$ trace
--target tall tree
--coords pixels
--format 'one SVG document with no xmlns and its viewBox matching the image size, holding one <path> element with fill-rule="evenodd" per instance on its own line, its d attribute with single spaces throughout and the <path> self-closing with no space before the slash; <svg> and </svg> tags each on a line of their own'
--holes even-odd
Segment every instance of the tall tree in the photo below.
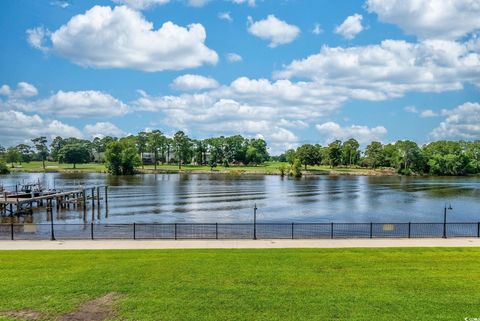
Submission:
<svg viewBox="0 0 480 321">
<path fill-rule="evenodd" d="M 36 150 L 42 161 L 43 168 L 45 171 L 45 162 L 46 158 L 48 155 L 49 151 L 47 145 L 47 140 L 45 136 L 41 136 L 31 140 L 34 145 Z"/>
<path fill-rule="evenodd" d="M 30 146 L 26 144 L 20 144 L 15 147 L 15 148 L 19 153 L 21 157 L 20 158 L 21 160 L 19 161 L 27 163 L 31 161 L 32 156 L 33 152 L 31 146 Z"/>
<path fill-rule="evenodd" d="M 340 140 L 336 140 L 334 141 L 328 145 L 328 154 L 329 164 L 331 168 L 338 166 L 341 162 L 342 153 L 341 149 L 342 143 Z"/>
<path fill-rule="evenodd" d="M 182 131 L 177 131 L 179 132 L 176 132 L 173 138 L 173 143 L 174 149 L 178 164 L 179 169 L 181 169 L 182 164 L 185 164 L 190 156 L 190 150 L 191 142 L 187 135 Z"/>
<path fill-rule="evenodd" d="M 383 147 L 381 143 L 377 141 L 372 141 L 366 148 L 365 153 L 365 157 L 368 165 L 374 169 L 381 164 L 384 160 L 384 158 Z"/>
<path fill-rule="evenodd" d="M 144 168 L 143 155 L 146 152 L 147 148 L 148 134 L 145 132 L 139 132 L 136 139 L 137 140 L 136 147 L 137 145 L 138 152 L 140 155 L 142 169 Z"/>
<path fill-rule="evenodd" d="M 50 156 L 54 159 L 52 160 L 58 161 L 58 154 L 60 150 L 64 145 L 64 140 L 62 137 L 58 136 L 56 136 L 53 140 L 50 145 Z"/>
<path fill-rule="evenodd" d="M 148 150 L 154 154 L 154 168 L 156 172 L 158 160 L 158 153 L 161 148 L 162 148 L 163 142 L 165 138 L 160 130 L 153 130 L 153 131 L 147 134 L 147 144 Z"/>
<path fill-rule="evenodd" d="M 359 146 L 359 145 L 358 141 L 353 138 L 350 138 L 342 144 L 342 164 L 344 165 L 351 166 L 357 162 L 360 155 Z"/>
</svg>

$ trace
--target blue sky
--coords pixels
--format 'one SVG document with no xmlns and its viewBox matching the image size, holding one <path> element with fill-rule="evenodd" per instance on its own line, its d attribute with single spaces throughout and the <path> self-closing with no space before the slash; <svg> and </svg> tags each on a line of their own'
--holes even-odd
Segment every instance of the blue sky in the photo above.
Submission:
<svg viewBox="0 0 480 321">
<path fill-rule="evenodd" d="M 480 18 L 480 1 L 455 0 L 324 1 L 276 0 L 182 0 L 46 1 L 7 0 L 0 2 L 0 144 L 7 146 L 25 141 L 34 136 L 73 136 L 87 138 L 102 135 L 122 135 L 157 128 L 169 135 L 183 129 L 193 138 L 235 134 L 266 138 L 273 154 L 302 143 L 327 143 L 334 139 L 356 138 L 363 144 L 373 140 L 388 142 L 400 139 L 411 139 L 421 143 L 439 139 L 480 139 Z"/>
</svg>

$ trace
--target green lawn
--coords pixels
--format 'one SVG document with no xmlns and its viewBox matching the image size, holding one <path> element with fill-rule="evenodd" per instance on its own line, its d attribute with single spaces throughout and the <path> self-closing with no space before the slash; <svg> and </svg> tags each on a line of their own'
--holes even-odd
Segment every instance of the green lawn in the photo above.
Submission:
<svg viewBox="0 0 480 321">
<path fill-rule="evenodd" d="M 217 166 L 214 170 L 215 172 L 238 173 L 267 174 L 280 174 L 279 168 L 282 164 L 288 166 L 288 163 L 276 162 L 266 162 L 265 164 L 254 166 L 229 166 L 231 167 Z M 72 164 L 60 164 L 57 162 L 46 162 L 46 171 L 55 172 L 75 171 L 96 172 L 106 172 L 107 170 L 104 164 L 95 163 L 83 164 L 77 164 L 74 170 Z M 381 171 L 374 171 L 370 169 L 360 168 L 353 168 L 339 167 L 332 169 L 329 166 L 310 166 L 307 168 L 309 173 L 314 174 L 381 174 Z M 15 168 L 10 168 L 11 164 L 8 165 L 12 172 L 43 172 L 42 162 L 35 161 L 29 163 L 15 164 Z M 197 171 L 198 172 L 210 172 L 210 166 L 186 165 L 182 167 L 182 171 L 187 172 Z M 178 172 L 178 165 L 174 164 L 157 165 L 157 171 Z M 138 167 L 138 171 L 150 172 L 154 170 L 154 165 L 146 165 L 143 167 Z"/>
<path fill-rule="evenodd" d="M 104 164 L 95 163 L 81 164 L 77 164 L 75 169 L 73 169 L 73 164 L 60 164 L 57 162 L 48 162 L 48 161 L 44 163 L 46 166 L 45 171 L 49 172 L 66 171 L 74 170 L 77 171 L 98 172 L 103 172 L 107 170 Z M 31 161 L 33 162 L 18 164 L 14 164 L 15 168 L 11 168 L 11 164 L 7 164 L 11 172 L 43 172 L 43 166 L 42 162 L 36 161 Z"/>
<path fill-rule="evenodd" d="M 116 307 L 118 314 L 115 320 L 195 321 L 244 320 L 293 320 L 463 320 L 467 317 L 480 317 L 480 249 L 472 248 L 438 249 L 301 249 L 249 250 L 172 250 L 88 251 L 0 251 L 1 272 L 0 277 L 0 311 L 30 308 L 53 316 L 74 310 L 81 303 L 111 292 L 119 293 L 121 298 Z"/>
</svg>

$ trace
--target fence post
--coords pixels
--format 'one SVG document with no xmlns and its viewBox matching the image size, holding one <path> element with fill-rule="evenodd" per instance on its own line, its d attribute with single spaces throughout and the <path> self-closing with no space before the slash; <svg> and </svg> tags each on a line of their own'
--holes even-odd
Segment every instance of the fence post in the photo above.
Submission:
<svg viewBox="0 0 480 321">
<path fill-rule="evenodd" d="M 294 222 L 292 222 L 291 227 L 291 238 L 294 239 Z"/>
<path fill-rule="evenodd" d="M 15 224 L 11 223 L 11 240 L 14 240 L 14 225 Z"/>
<path fill-rule="evenodd" d="M 54 241 L 55 239 L 54 230 L 53 215 L 53 211 L 50 212 L 51 228 L 51 240 Z"/>
<path fill-rule="evenodd" d="M 215 230 L 216 238 L 218 241 L 218 223 L 215 223 Z"/>
<path fill-rule="evenodd" d="M 331 239 L 335 238 L 334 237 L 334 224 L 335 223 L 331 222 Z"/>
<path fill-rule="evenodd" d="M 370 238 L 373 238 L 373 222 L 371 222 L 370 225 Z"/>
<path fill-rule="evenodd" d="M 91 240 L 94 240 L 94 225 L 92 221 L 91 226 Z"/>
<path fill-rule="evenodd" d="M 135 241 L 136 237 L 136 224 L 134 221 L 133 226 L 133 238 Z"/>
<path fill-rule="evenodd" d="M 411 222 L 409 222 L 408 225 L 408 238 L 411 238 Z"/>
<path fill-rule="evenodd" d="M 477 237 L 479 237 L 480 239 L 480 222 L 478 222 L 477 225 Z"/>
<path fill-rule="evenodd" d="M 174 224 L 175 230 L 175 234 L 174 237 L 176 241 L 177 239 L 177 223 Z"/>
</svg>

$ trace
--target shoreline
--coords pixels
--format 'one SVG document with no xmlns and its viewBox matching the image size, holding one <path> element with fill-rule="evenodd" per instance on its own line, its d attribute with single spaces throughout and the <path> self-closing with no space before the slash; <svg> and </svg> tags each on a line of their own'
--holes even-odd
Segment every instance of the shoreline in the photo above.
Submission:
<svg viewBox="0 0 480 321">
<path fill-rule="evenodd" d="M 138 169 L 136 174 L 182 174 L 186 175 L 191 174 L 228 175 L 237 176 L 250 175 L 263 175 L 282 176 L 279 172 L 266 171 L 256 170 L 238 169 L 223 170 L 215 170 L 189 169 L 185 170 L 161 169 Z M 347 168 L 345 172 L 343 169 L 320 170 L 316 169 L 312 170 L 302 171 L 302 176 L 310 177 L 313 176 L 375 176 L 377 177 L 386 176 L 390 177 L 395 176 L 403 176 L 391 170 L 384 170 L 356 169 L 352 170 Z M 48 169 L 44 170 L 13 169 L 9 174 L 22 173 L 38 174 L 45 173 L 61 173 L 70 174 L 93 173 L 99 173 L 108 174 L 108 171 L 89 169 Z M 288 175 L 283 175 L 286 177 L 291 177 Z"/>
</svg>

